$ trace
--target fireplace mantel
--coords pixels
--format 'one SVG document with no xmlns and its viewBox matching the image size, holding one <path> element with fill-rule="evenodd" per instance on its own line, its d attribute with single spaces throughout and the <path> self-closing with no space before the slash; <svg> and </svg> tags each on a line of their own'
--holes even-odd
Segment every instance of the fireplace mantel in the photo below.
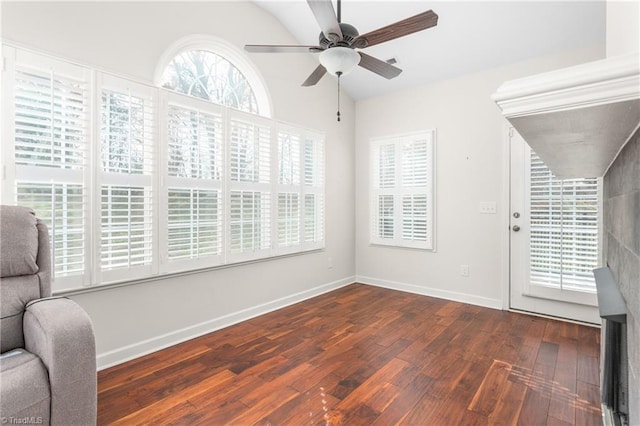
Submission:
<svg viewBox="0 0 640 426">
<path fill-rule="evenodd" d="M 640 120 L 640 57 L 636 53 L 605 59 L 506 82 L 501 85 L 492 98 L 512 125 L 559 178 L 578 178 L 603 176 L 621 148 L 638 127 Z"/>
</svg>

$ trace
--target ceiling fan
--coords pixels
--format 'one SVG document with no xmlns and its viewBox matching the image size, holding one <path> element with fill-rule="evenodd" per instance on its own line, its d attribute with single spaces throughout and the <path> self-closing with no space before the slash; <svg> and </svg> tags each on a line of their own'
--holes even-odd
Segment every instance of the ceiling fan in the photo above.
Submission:
<svg viewBox="0 0 640 426">
<path fill-rule="evenodd" d="M 314 86 L 328 72 L 339 77 L 348 74 L 358 65 L 383 77 L 391 79 L 399 75 L 403 71 L 398 67 L 356 50 L 382 43 L 433 27 L 437 25 L 438 15 L 431 10 L 424 12 L 362 35 L 358 31 L 354 26 L 341 22 L 341 0 L 337 0 L 337 17 L 331 0 L 306 0 L 322 30 L 319 36 L 319 45 L 246 45 L 245 49 L 249 52 L 270 53 L 288 53 L 303 52 L 320 53 L 319 59 L 320 64 L 303 83 L 302 86 Z"/>
</svg>

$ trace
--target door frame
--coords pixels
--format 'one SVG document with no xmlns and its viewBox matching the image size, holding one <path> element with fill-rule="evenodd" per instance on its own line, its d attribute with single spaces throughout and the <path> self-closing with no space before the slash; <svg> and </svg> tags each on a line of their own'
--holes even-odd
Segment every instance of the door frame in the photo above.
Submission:
<svg viewBox="0 0 640 426">
<path fill-rule="evenodd" d="M 501 248 L 501 273 L 502 295 L 502 304 L 503 310 L 525 313 L 532 315 L 551 318 L 588 325 L 598 326 L 596 324 L 565 318 L 560 318 L 540 313 L 519 311 L 511 308 L 511 171 L 511 140 L 515 130 L 511 124 L 505 121 L 502 131 L 502 177 L 503 181 L 501 198 L 501 202 L 503 206 L 499 219 Z M 600 221 L 599 230 L 601 237 L 599 242 L 600 248 L 599 263 L 602 264 L 604 250 L 603 221 Z M 601 190 L 599 203 L 601 208 L 603 207 L 602 202 L 603 192 Z"/>
<path fill-rule="evenodd" d="M 510 144 L 513 128 L 506 120 L 502 129 L 502 183 L 501 205 L 503 206 L 499 220 L 501 248 L 501 271 L 502 293 L 502 302 L 503 310 L 507 311 L 510 310 L 510 249 L 510 222 L 511 200 L 510 192 L 511 184 L 511 160 L 511 149 Z"/>
</svg>

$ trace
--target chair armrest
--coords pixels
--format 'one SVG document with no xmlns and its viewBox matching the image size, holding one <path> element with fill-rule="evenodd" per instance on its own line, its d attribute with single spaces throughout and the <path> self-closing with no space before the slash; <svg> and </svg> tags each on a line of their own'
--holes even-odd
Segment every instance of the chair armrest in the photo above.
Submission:
<svg viewBox="0 0 640 426">
<path fill-rule="evenodd" d="M 51 390 L 51 425 L 90 425 L 96 423 L 97 403 L 97 380 L 95 342 L 92 325 L 89 316 L 79 305 L 67 298 L 53 298 L 37 299 L 27 305 L 23 321 L 25 349 L 39 356 L 48 371 Z"/>
</svg>

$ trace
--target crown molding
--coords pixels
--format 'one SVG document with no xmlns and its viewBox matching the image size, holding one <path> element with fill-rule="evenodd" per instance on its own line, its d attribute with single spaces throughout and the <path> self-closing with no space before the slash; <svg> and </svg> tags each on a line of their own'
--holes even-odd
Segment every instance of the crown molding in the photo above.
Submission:
<svg viewBox="0 0 640 426">
<path fill-rule="evenodd" d="M 591 62 L 506 82 L 501 85 L 492 97 L 506 118 L 561 111 L 626 101 L 640 98 L 640 56 L 636 53 Z"/>
</svg>

